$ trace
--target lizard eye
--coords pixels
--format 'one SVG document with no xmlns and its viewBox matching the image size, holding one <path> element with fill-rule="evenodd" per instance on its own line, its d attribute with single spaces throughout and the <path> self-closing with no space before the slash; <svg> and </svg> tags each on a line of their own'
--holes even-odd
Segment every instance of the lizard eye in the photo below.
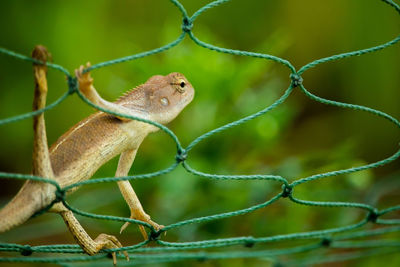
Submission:
<svg viewBox="0 0 400 267">
<path fill-rule="evenodd" d="M 181 93 L 185 92 L 186 83 L 184 79 L 180 78 L 179 78 L 175 84 L 174 82 L 176 90 Z"/>
<path fill-rule="evenodd" d="M 162 97 L 160 101 L 163 106 L 167 106 L 169 103 L 168 99 L 164 97 L 163 98 Z"/>
</svg>

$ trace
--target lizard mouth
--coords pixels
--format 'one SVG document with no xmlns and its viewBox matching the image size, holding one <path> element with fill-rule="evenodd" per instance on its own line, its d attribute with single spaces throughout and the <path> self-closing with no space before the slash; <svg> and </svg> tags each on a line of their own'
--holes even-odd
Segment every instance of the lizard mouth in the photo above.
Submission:
<svg viewBox="0 0 400 267">
<path fill-rule="evenodd" d="M 194 91 L 192 87 L 190 87 L 189 90 L 187 90 L 183 93 L 184 101 L 183 100 L 184 106 L 185 106 L 191 102 L 193 100 L 195 92 Z"/>
</svg>

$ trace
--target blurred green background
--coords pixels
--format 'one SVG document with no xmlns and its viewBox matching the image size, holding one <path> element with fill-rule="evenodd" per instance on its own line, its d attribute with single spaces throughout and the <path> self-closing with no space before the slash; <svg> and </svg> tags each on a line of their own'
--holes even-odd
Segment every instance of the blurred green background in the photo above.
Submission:
<svg viewBox="0 0 400 267">
<path fill-rule="evenodd" d="M 278 108 L 246 124 L 218 134 L 200 143 L 189 154 L 188 163 L 199 171 L 221 174 L 278 174 L 292 181 L 309 175 L 361 165 L 380 160 L 394 153 L 398 148 L 400 134 L 393 124 L 369 114 L 314 103 L 296 89 L 290 98 Z M 343 0 L 325 1 L 315 0 L 243 1 L 235 0 L 205 12 L 194 23 L 193 32 L 199 39 L 221 47 L 271 54 L 289 60 L 297 69 L 315 59 L 382 44 L 396 37 L 400 29 L 399 15 L 379 0 Z M 176 39 L 181 31 L 181 16 L 176 7 L 166 0 L 128 1 L 97 0 L 85 1 L 19 1 L 3 1 L 0 6 L 1 39 L 0 46 L 28 56 L 36 44 L 44 44 L 53 55 L 53 61 L 72 71 L 89 60 L 93 64 L 157 48 Z M 163 53 L 92 71 L 96 88 L 105 99 L 114 100 L 124 92 L 147 80 L 150 76 L 178 71 L 184 74 L 196 89 L 195 99 L 170 126 L 184 147 L 201 134 L 265 108 L 282 95 L 290 83 L 289 70 L 278 63 L 259 59 L 221 54 L 199 47 L 187 37 L 179 46 Z M 180 167 L 168 175 L 132 183 L 145 209 L 155 221 L 165 225 L 191 218 L 242 209 L 265 201 L 280 192 L 280 185 L 272 182 L 213 181 L 191 175 Z M 303 74 L 305 87 L 315 94 L 329 99 L 368 106 L 400 118 L 400 49 L 398 44 L 380 52 L 319 65 Z M 272 205 L 247 215 L 207 223 L 190 225 L 169 231 L 163 240 L 174 241 L 191 241 L 251 235 L 257 237 L 323 229 L 353 224 L 365 216 L 365 212 L 357 209 L 304 207 L 285 200 L 281 200 Z M 397 161 L 381 168 L 334 177 L 302 185 L 295 189 L 295 196 L 307 200 L 363 202 L 381 209 L 398 204 L 400 181 L 399 163 Z M 33 92 L 32 64 L 0 54 L 0 119 L 31 111 Z M 32 119 L 0 126 L 0 172 L 31 173 Z M 30 245 L 74 243 L 61 218 L 53 214 L 45 214 L 1 235 L 0 241 Z M 129 211 L 116 185 L 111 183 L 86 186 L 67 198 L 72 205 L 89 212 L 129 217 Z M 131 169 L 131 174 L 147 173 L 165 168 L 174 162 L 175 145 L 167 134 L 159 132 L 146 138 Z M 77 122 L 94 111 L 74 95 L 45 114 L 50 144 Z M 142 241 L 137 226 L 131 226 L 119 237 L 120 223 L 77 217 L 93 238 L 103 232 L 116 235 L 125 246 Z M 50 69 L 48 103 L 53 102 L 67 90 L 65 77 L 60 72 Z M 18 190 L 22 182 L 4 178 L 1 182 L 1 205 L 5 204 Z M 205 266 L 241 266 L 245 264 L 268 266 L 271 261 L 243 259 L 200 263 Z M 379 256 L 338 263 L 331 266 L 375 266 L 383 261 Z M 112 177 L 118 164 L 115 158 L 96 173 L 96 177 Z M 190 15 L 210 1 L 181 0 Z M 396 267 L 400 260 L 399 255 L 387 255 L 384 265 Z M 257 245 L 257 249 L 293 246 L 298 242 Z M 392 213 L 384 218 L 399 218 L 399 214 Z M 392 234 L 389 238 L 398 239 L 399 235 Z M 187 261 L 186 265 L 199 263 Z M 369 224 L 365 229 L 375 228 Z"/>
</svg>

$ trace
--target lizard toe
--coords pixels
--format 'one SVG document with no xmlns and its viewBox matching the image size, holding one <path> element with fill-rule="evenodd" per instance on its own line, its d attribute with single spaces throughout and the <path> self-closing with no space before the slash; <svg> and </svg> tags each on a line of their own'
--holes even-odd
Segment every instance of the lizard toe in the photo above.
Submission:
<svg viewBox="0 0 400 267">
<path fill-rule="evenodd" d="M 96 244 L 96 250 L 98 251 L 102 249 L 112 249 L 121 248 L 123 247 L 119 240 L 114 236 L 112 235 L 105 234 L 101 234 L 94 240 Z M 116 252 L 112 252 L 111 254 L 112 256 L 114 265 L 116 265 L 117 261 L 116 256 Z M 129 257 L 128 253 L 125 251 L 119 251 L 122 252 L 128 261 L 129 261 Z"/>
</svg>

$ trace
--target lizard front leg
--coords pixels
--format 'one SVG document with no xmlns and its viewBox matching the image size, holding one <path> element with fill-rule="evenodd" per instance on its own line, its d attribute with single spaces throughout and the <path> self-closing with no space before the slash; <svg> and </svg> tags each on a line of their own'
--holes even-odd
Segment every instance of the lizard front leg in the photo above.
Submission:
<svg viewBox="0 0 400 267">
<path fill-rule="evenodd" d="M 137 116 L 139 111 L 136 111 L 136 113 L 132 113 L 132 110 L 123 106 L 110 102 L 102 98 L 97 92 L 93 85 L 93 79 L 90 75 L 90 72 L 83 73 L 84 67 L 82 64 L 80 68 L 75 71 L 76 76 L 78 80 L 80 92 L 91 102 L 96 105 L 109 111 L 123 114 Z M 115 116 L 123 121 L 129 121 L 130 119 L 118 116 Z M 90 63 L 87 63 L 86 67 L 90 67 Z"/>
<path fill-rule="evenodd" d="M 145 213 L 141 204 L 129 181 L 119 181 L 118 184 L 120 190 L 124 198 L 130 209 L 131 213 L 130 218 L 140 220 L 148 223 L 154 227 L 157 232 L 164 227 L 152 221 L 149 215 Z M 120 157 L 116 173 L 117 177 L 123 176 L 127 176 L 136 155 L 137 149 L 129 150 L 122 153 Z M 144 238 L 147 239 L 148 237 L 144 227 L 145 226 L 139 225 L 140 230 Z M 120 233 L 130 224 L 127 221 L 121 228 Z"/>
</svg>

